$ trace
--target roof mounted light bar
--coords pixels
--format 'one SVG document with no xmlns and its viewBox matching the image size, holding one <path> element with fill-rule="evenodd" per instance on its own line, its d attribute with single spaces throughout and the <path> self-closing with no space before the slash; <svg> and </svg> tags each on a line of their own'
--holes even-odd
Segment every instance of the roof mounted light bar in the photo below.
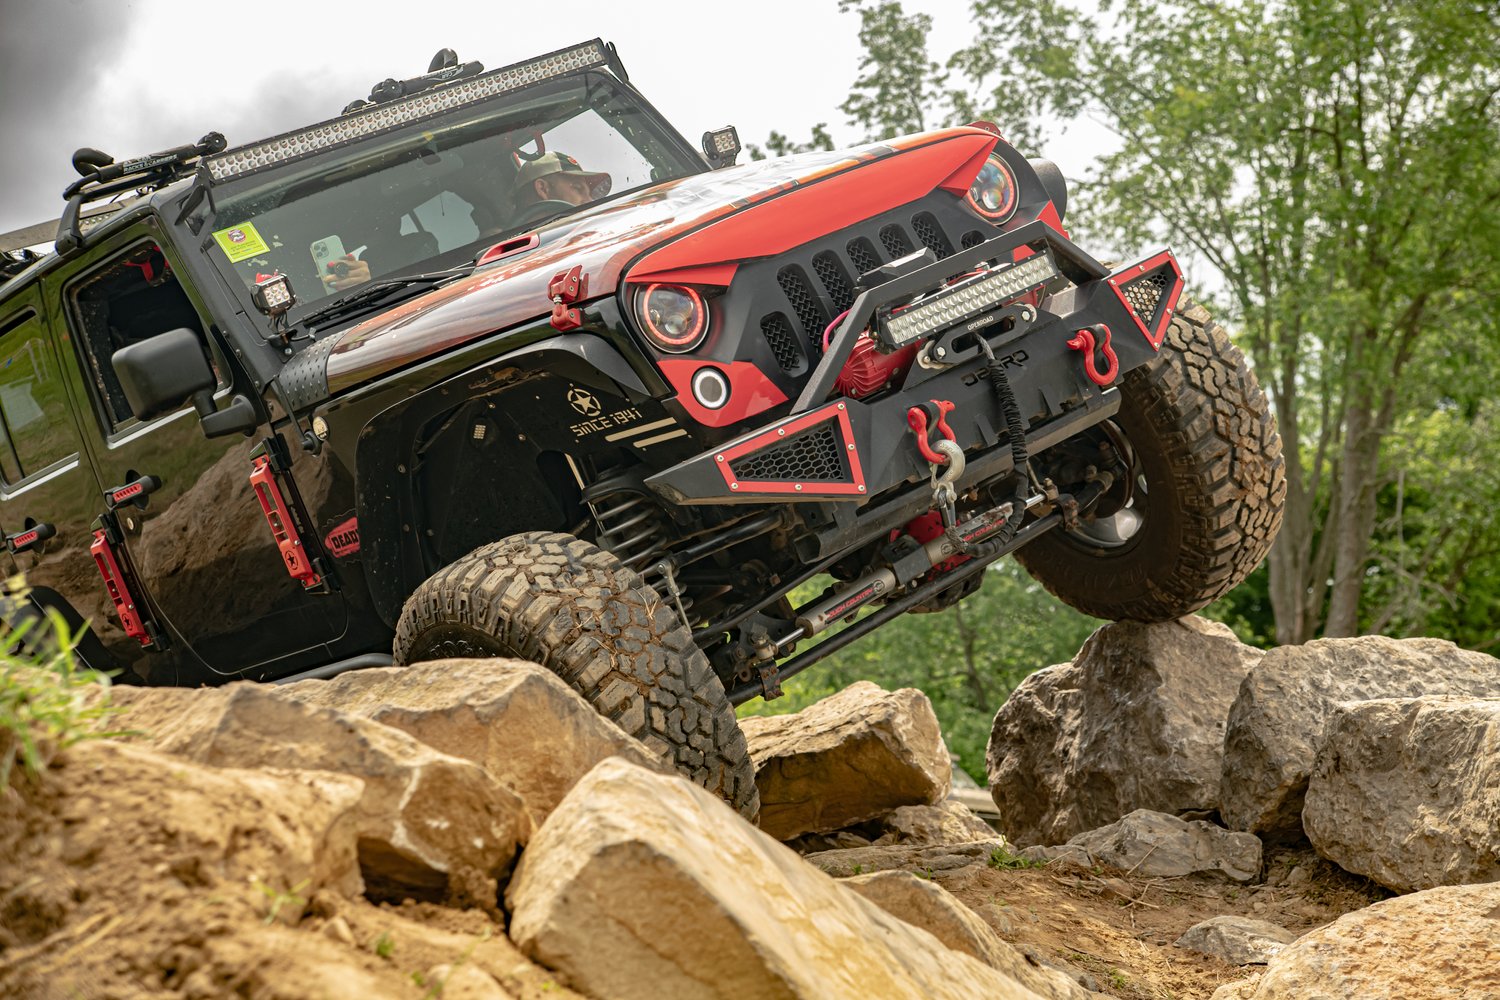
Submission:
<svg viewBox="0 0 1500 1000">
<path fill-rule="evenodd" d="M 591 68 L 616 66 L 617 61 L 601 39 L 595 40 L 384 104 L 320 124 L 233 149 L 203 162 L 203 170 L 210 181 L 224 181 L 367 138 L 538 82 Z"/>
</svg>

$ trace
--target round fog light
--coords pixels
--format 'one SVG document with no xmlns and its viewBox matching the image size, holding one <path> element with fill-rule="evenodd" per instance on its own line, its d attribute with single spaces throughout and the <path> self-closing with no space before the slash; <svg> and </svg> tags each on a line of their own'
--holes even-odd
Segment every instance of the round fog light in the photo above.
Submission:
<svg viewBox="0 0 1500 1000">
<path fill-rule="evenodd" d="M 691 382 L 692 393 L 698 403 L 708 409 L 716 410 L 721 408 L 728 402 L 730 395 L 730 385 L 724 374 L 716 368 L 706 367 L 698 370 L 693 376 Z"/>
</svg>

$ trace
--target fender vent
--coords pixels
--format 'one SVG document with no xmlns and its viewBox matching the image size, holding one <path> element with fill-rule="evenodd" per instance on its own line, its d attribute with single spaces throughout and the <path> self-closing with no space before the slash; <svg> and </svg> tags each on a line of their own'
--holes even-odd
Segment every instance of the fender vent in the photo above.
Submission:
<svg viewBox="0 0 1500 1000">
<path fill-rule="evenodd" d="M 832 316 L 826 316 L 813 290 L 805 272 L 798 266 L 786 266 L 778 272 L 777 279 L 802 328 L 803 335 L 812 355 L 821 356 L 821 335 Z"/>
<path fill-rule="evenodd" d="M 850 479 L 835 420 L 828 420 L 795 434 L 780 442 L 731 462 L 730 468 L 733 475 L 737 480 L 786 483 L 805 482 L 836 482 Z"/>
<path fill-rule="evenodd" d="M 912 218 L 912 225 L 923 245 L 930 249 L 941 259 L 951 256 L 954 252 L 952 245 L 938 224 L 934 216 L 929 213 L 919 213 Z"/>
<path fill-rule="evenodd" d="M 791 322 L 784 314 L 778 312 L 765 316 L 761 321 L 761 330 L 779 366 L 790 375 L 801 371 L 804 365 L 804 357 L 800 342 Z"/>
</svg>

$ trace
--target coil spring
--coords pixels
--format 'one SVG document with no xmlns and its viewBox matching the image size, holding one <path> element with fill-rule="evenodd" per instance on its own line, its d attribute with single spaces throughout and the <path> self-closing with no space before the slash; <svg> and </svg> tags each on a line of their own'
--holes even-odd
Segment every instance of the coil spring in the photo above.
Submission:
<svg viewBox="0 0 1500 1000">
<path fill-rule="evenodd" d="M 667 553 L 670 540 L 662 511 L 654 501 L 638 493 L 620 491 L 592 499 L 588 503 L 598 529 L 598 544 L 638 574 L 664 598 L 670 600 L 670 588 L 656 565 Z M 684 611 L 690 613 L 693 601 L 684 590 L 679 598 Z"/>
</svg>

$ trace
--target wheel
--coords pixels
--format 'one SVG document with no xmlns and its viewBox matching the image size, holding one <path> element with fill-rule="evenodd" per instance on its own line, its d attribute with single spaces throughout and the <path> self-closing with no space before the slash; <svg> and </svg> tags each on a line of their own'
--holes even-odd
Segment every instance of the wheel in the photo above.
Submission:
<svg viewBox="0 0 1500 1000">
<path fill-rule="evenodd" d="M 430 577 L 408 598 L 397 626 L 394 657 L 398 665 L 449 657 L 511 656 L 536 662 L 553 671 L 600 712 L 696 783 L 721 796 L 752 822 L 760 811 L 753 764 L 723 686 L 679 617 L 641 578 L 608 553 L 569 534 L 528 531 L 479 548 Z"/>
<path fill-rule="evenodd" d="M 1150 365 L 1128 373 L 1121 386 L 1122 405 L 1114 421 L 1101 427 L 1130 466 L 1129 477 L 1103 498 L 1096 517 L 1084 519 L 1071 533 L 1054 529 L 1015 553 L 1028 572 L 1061 600 L 1083 613 L 1105 619 L 1157 622 L 1172 620 L 1202 608 L 1242 581 L 1263 560 L 1280 526 L 1286 491 L 1281 443 L 1268 403 L 1243 355 L 1203 307 L 1185 302 L 1171 323 L 1159 357 Z"/>
</svg>

